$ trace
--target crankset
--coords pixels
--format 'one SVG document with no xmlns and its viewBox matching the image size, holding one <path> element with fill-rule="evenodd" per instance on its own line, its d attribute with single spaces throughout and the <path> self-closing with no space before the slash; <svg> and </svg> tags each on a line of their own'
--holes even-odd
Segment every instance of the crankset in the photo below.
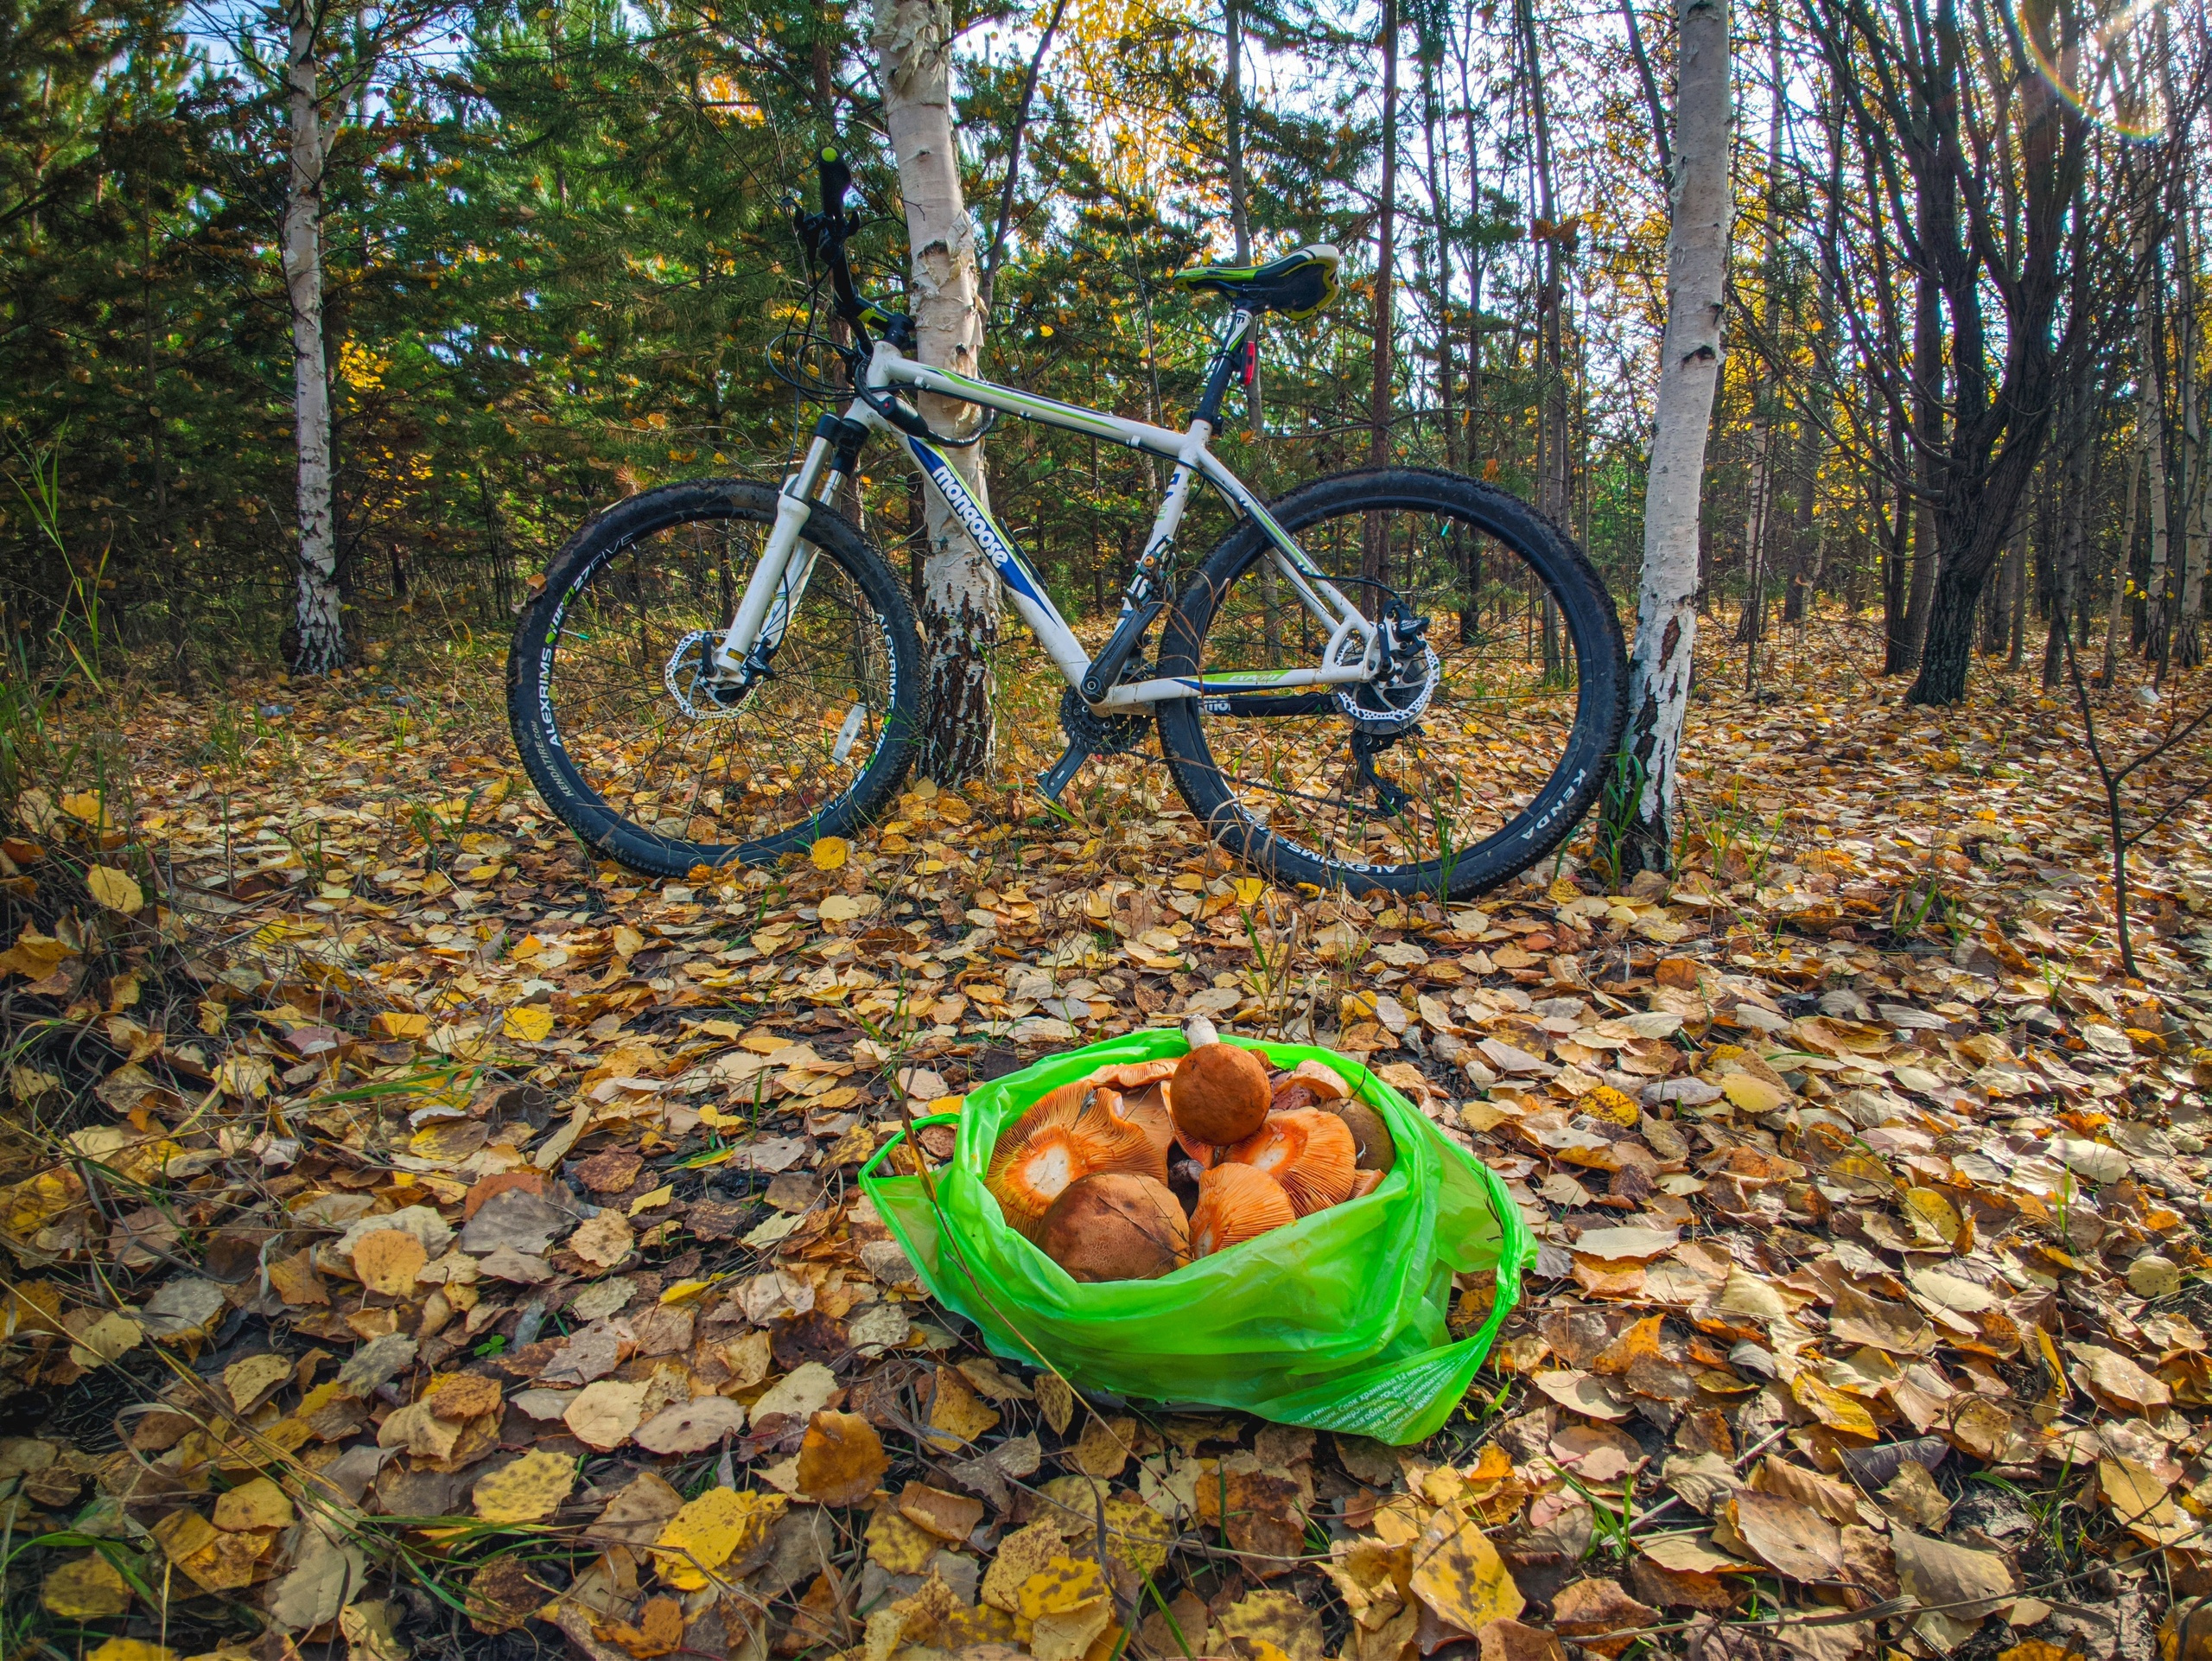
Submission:
<svg viewBox="0 0 2212 1661">
<path fill-rule="evenodd" d="M 1064 690 L 1059 707 L 1059 722 L 1069 742 L 1058 762 L 1039 780 L 1039 792 L 1057 806 L 1062 792 L 1088 758 L 1135 753 L 1154 724 L 1150 713 L 1101 715 L 1090 710 L 1077 689 L 1071 685 Z M 1124 680 L 1148 679 L 1154 671 L 1148 665 L 1136 665 L 1124 670 Z"/>
</svg>

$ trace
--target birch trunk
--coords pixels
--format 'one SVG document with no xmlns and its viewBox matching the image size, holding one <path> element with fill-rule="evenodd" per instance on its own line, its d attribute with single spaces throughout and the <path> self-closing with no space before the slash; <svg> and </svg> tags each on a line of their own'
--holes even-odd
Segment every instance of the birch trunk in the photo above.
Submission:
<svg viewBox="0 0 2212 1661">
<path fill-rule="evenodd" d="M 2169 660 L 2174 607 L 2170 570 L 2171 530 L 2169 512 L 2170 480 L 2165 441 L 2161 355 L 2163 342 L 2156 320 L 2157 296 L 2147 283 L 2140 302 L 2142 359 L 2138 376 L 2138 421 L 2143 437 L 2151 535 L 2149 574 L 2145 586 L 2149 625 L 2145 653 L 2162 675 Z"/>
<path fill-rule="evenodd" d="M 331 422 L 324 339 L 320 221 L 326 150 L 320 116 L 316 49 L 317 16 L 310 0 L 296 0 L 289 16 L 287 78 L 289 152 L 287 198 L 282 228 L 282 257 L 291 317 L 295 362 L 296 502 L 298 537 L 296 611 L 289 660 L 292 671 L 306 675 L 322 675 L 343 665 L 345 644 L 332 525 Z"/>
<path fill-rule="evenodd" d="M 1395 197 L 1396 194 L 1398 75 L 1397 47 L 1398 16 L 1395 0 L 1383 0 L 1377 44 L 1382 60 L 1382 159 L 1376 235 L 1377 263 L 1374 292 L 1370 421 L 1369 466 L 1382 468 L 1391 461 Z M 1368 514 L 1363 528 L 1361 605 L 1373 615 L 1381 615 L 1381 595 L 1372 584 L 1389 582 L 1388 523 L 1382 512 Z"/>
<path fill-rule="evenodd" d="M 2101 684 L 2109 688 L 2116 678 L 2120 634 L 2125 618 L 2125 603 L 2130 589 L 2138 517 L 2139 493 L 2143 468 L 2143 453 L 2139 433 L 2131 460 L 2123 520 L 2123 533 L 2112 580 Z"/>
<path fill-rule="evenodd" d="M 952 24 L 943 0 L 874 0 L 872 41 L 879 54 L 886 124 L 898 164 L 910 246 L 910 283 L 920 361 L 972 375 L 979 367 L 982 335 L 974 232 L 963 197 L 952 123 L 949 67 Z M 919 620 L 925 640 L 921 772 L 941 784 L 959 784 L 982 773 L 990 756 L 993 720 L 992 665 L 999 633 L 999 582 L 995 570 L 978 546 L 931 491 L 926 505 L 926 538 Z M 981 445 L 949 452 L 954 468 L 980 506 L 988 512 Z M 938 431 L 952 430 L 966 407 L 925 395 L 919 405 Z"/>
<path fill-rule="evenodd" d="M 2203 660 L 2203 645 L 2200 625 L 2209 545 L 2212 544 L 2212 498 L 2208 498 L 2207 447 L 2200 404 L 2202 396 L 2197 369 L 2201 330 L 2190 203 L 2183 202 L 2175 215 L 2176 256 L 2177 361 L 2180 366 L 2183 466 L 2182 527 L 2183 554 L 2178 609 L 2176 620 L 2176 653 L 2182 667 L 2195 668 Z"/>
<path fill-rule="evenodd" d="M 1668 301 L 1647 489 L 1644 550 L 1624 751 L 1632 766 L 1623 789 L 1607 793 L 1605 830 L 1620 850 L 1617 878 L 1669 868 L 1677 811 L 1678 763 L 1697 623 L 1701 485 L 1714 391 L 1721 361 L 1721 329 L 1731 218 L 1729 23 L 1726 0 L 1683 0 L 1679 16 L 1677 81 L 1667 275 Z"/>
</svg>

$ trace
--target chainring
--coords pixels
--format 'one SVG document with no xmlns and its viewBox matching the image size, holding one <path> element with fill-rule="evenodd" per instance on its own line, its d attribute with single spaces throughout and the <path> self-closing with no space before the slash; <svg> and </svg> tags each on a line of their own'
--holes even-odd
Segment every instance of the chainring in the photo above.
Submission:
<svg viewBox="0 0 2212 1661">
<path fill-rule="evenodd" d="M 1129 754 L 1139 748 L 1154 724 L 1152 715 L 1096 714 L 1086 705 L 1075 687 L 1064 689 L 1059 709 L 1059 723 L 1071 743 L 1083 746 L 1091 755 Z M 1149 669 L 1130 671 L 1125 678 L 1148 678 Z"/>
</svg>

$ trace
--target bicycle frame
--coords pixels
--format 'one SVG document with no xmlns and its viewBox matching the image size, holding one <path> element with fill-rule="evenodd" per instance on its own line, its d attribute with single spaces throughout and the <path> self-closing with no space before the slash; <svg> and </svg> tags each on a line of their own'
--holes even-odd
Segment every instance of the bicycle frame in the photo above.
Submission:
<svg viewBox="0 0 2212 1661">
<path fill-rule="evenodd" d="M 1278 571 L 1329 636 L 1319 665 L 1157 678 L 1108 686 L 1084 700 L 1096 712 L 1109 713 L 1198 695 L 1242 713 L 1306 714 L 1335 694 L 1298 696 L 1297 690 L 1356 684 L 1373 678 L 1382 660 L 1381 633 L 1313 563 L 1252 492 L 1208 449 L 1229 372 L 1243 355 L 1256 318 L 1240 309 L 1224 329 L 1198 410 L 1182 432 L 1050 399 L 912 360 L 887 341 L 876 340 L 866 373 L 865 388 L 914 427 L 927 430 L 917 412 L 895 400 L 899 391 L 927 392 L 1116 442 L 1173 462 L 1173 474 L 1143 550 L 1126 586 L 1116 634 L 1097 660 L 1118 668 L 1163 599 L 1160 581 L 1196 480 L 1202 478 L 1261 529 Z M 903 445 L 931 487 L 995 565 L 1017 611 L 1070 685 L 1083 690 L 1095 663 L 1053 604 L 1043 582 L 1014 542 L 970 493 L 943 449 L 858 397 L 835 420 L 824 418 L 799 465 L 783 484 L 774 526 L 713 659 L 717 669 L 734 675 L 766 666 L 754 657 L 763 646 L 772 651 L 811 574 L 811 556 L 790 570 L 799 534 L 814 504 L 830 502 L 853 462 L 854 446 L 830 430 L 881 431 Z"/>
</svg>

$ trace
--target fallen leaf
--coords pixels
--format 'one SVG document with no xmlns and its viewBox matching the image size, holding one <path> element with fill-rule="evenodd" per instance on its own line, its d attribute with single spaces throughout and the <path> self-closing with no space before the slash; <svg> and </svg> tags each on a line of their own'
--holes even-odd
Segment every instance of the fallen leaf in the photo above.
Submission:
<svg viewBox="0 0 2212 1661">
<path fill-rule="evenodd" d="M 510 1463 L 478 1480 L 471 1492 L 478 1516 L 499 1525 L 536 1523 L 551 1516 L 571 1492 L 576 1475 L 573 1460 L 541 1449 L 531 1449 Z"/>
<path fill-rule="evenodd" d="M 1411 1592 L 1446 1625 L 1465 1633 L 1478 1633 L 1491 1620 L 1516 1619 L 1525 1602 L 1516 1582 L 1477 1521 L 1440 1511 L 1437 1522 L 1424 1531 L 1414 1550 L 1414 1564 L 1408 1584 Z"/>
<path fill-rule="evenodd" d="M 655 1543 L 654 1560 L 661 1579 L 681 1590 L 705 1589 L 712 1572 L 755 1542 L 785 1510 L 785 1497 L 714 1486 L 685 1504 L 663 1527 Z"/>
<path fill-rule="evenodd" d="M 670 1455 L 698 1454 L 743 1432 L 747 1410 L 737 1402 L 719 1395 L 709 1395 L 666 1407 L 632 1432 L 636 1443 L 652 1452 Z"/>
<path fill-rule="evenodd" d="M 145 907 L 144 896 L 139 884 L 125 872 L 111 867 L 95 865 L 86 870 L 86 888 L 95 901 L 105 908 L 126 915 L 135 915 Z"/>
<path fill-rule="evenodd" d="M 868 1499 L 888 1468 L 890 1463 L 876 1427 L 860 1415 L 823 1410 L 812 1415 L 798 1454 L 798 1478 L 799 1491 L 822 1505 L 852 1505 Z"/>
<path fill-rule="evenodd" d="M 602 1378 L 583 1387 L 562 1417 L 576 1439 L 601 1452 L 609 1452 L 626 1442 L 643 1421 L 645 1385 Z"/>
<path fill-rule="evenodd" d="M 1841 1543 L 1836 1525 L 1795 1499 L 1745 1489 L 1736 1492 L 1722 1507 L 1737 1535 L 1758 1559 L 1787 1578 L 1815 1584 L 1839 1579 L 1842 1571 Z"/>
<path fill-rule="evenodd" d="M 81 1623 L 120 1615 L 130 1609 L 133 1594 L 128 1582 L 105 1555 L 96 1550 L 87 1556 L 61 1562 L 48 1571 L 41 1587 L 41 1601 L 48 1612 L 66 1620 Z"/>
</svg>

